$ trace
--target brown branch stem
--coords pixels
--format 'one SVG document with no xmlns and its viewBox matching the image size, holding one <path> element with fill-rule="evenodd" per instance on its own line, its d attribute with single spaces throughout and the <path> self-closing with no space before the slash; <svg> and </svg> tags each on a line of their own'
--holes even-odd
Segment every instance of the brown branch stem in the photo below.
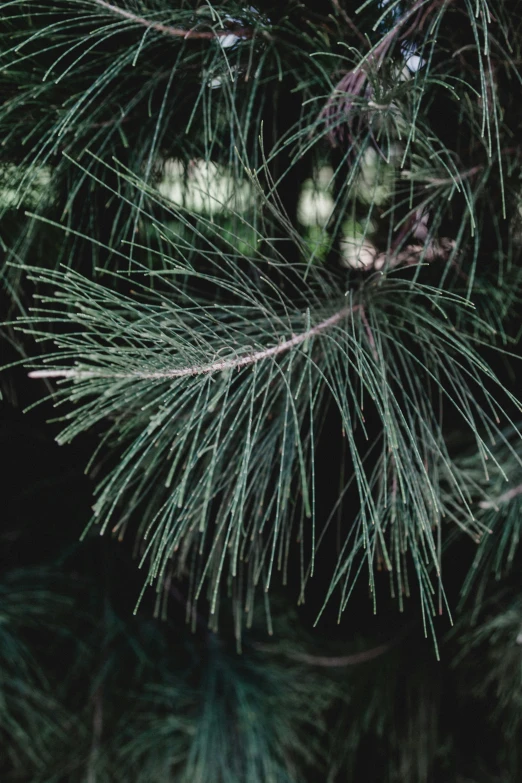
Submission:
<svg viewBox="0 0 522 783">
<path fill-rule="evenodd" d="M 254 645 L 256 649 L 265 652 L 277 654 L 281 654 L 290 659 L 310 665 L 326 668 L 334 668 L 358 665 L 375 659 L 379 657 L 399 645 L 409 631 L 411 623 L 390 640 L 380 645 L 358 652 L 346 655 L 336 656 L 317 655 L 310 653 L 296 650 L 286 651 L 275 648 L 269 644 L 258 643 Z"/>
<path fill-rule="evenodd" d="M 485 168 L 485 164 L 479 164 L 462 173 L 458 173 L 454 178 L 450 177 L 444 178 L 431 177 L 419 178 L 416 181 L 438 186 L 458 183 L 459 181 L 463 181 L 472 177 L 481 171 Z M 404 170 L 401 173 L 401 177 L 408 180 L 412 179 L 410 171 Z"/>
<path fill-rule="evenodd" d="M 321 656 L 295 651 L 287 656 L 297 661 L 311 665 L 327 668 L 332 668 L 356 665 L 372 660 L 380 656 L 389 650 L 393 645 L 388 643 L 356 653 L 350 655 L 340 656 Z"/>
<path fill-rule="evenodd" d="M 335 325 L 354 313 L 362 309 L 362 305 L 345 306 L 336 313 L 313 327 L 282 342 L 277 345 L 233 358 L 221 359 L 207 364 L 154 372 L 109 373 L 101 371 L 72 369 L 56 370 L 34 370 L 29 373 L 29 377 L 34 378 L 118 378 L 122 379 L 129 378 L 152 380 L 157 380 L 205 375 L 230 370 L 238 370 L 255 364 L 266 359 L 274 358 L 302 344 L 308 339 L 317 336 L 322 332 Z"/>
<path fill-rule="evenodd" d="M 352 19 L 347 13 L 340 5 L 339 0 L 332 0 L 332 4 L 338 14 L 339 14 L 361 41 L 366 48 L 370 46 L 369 38 L 365 37 L 359 29 Z"/>
<path fill-rule="evenodd" d="M 240 38 L 251 38 L 253 34 L 252 28 L 237 28 L 229 30 L 217 31 L 206 31 L 188 30 L 181 28 L 172 27 L 158 22 L 154 22 L 104 0 L 91 0 L 97 5 L 105 9 L 130 21 L 161 33 L 174 37 L 189 39 L 210 40 L 230 35 L 234 35 Z"/>
</svg>

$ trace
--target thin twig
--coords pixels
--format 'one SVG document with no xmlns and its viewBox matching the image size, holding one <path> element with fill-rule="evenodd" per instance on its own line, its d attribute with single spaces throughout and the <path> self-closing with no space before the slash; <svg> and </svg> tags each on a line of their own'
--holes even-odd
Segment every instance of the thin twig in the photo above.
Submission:
<svg viewBox="0 0 522 783">
<path fill-rule="evenodd" d="M 415 176 L 410 170 L 402 170 L 400 174 L 402 178 L 416 182 L 437 186 L 451 184 L 456 184 L 472 177 L 484 170 L 489 163 L 478 164 L 461 173 L 460 171 L 455 177 L 438 178 L 436 177 L 424 177 Z M 500 150 L 500 158 L 515 153 L 519 154 L 521 150 L 517 147 L 507 147 Z"/>
<path fill-rule="evenodd" d="M 356 665 L 372 660 L 380 656 L 389 650 L 394 645 L 390 642 L 373 648 L 349 655 L 341 656 L 318 656 L 296 651 L 287 655 L 294 660 L 316 666 L 332 668 Z"/>
<path fill-rule="evenodd" d="M 364 36 L 357 26 L 351 18 L 347 13 L 340 5 L 339 0 L 332 0 L 332 4 L 338 13 L 344 20 L 365 46 L 366 47 L 370 47 L 370 42 L 368 38 Z"/>
<path fill-rule="evenodd" d="M 376 257 L 372 268 L 376 270 L 380 270 L 387 264 L 391 267 L 415 265 L 421 263 L 430 263 L 434 261 L 447 261 L 456 251 L 457 244 L 456 241 L 447 237 L 443 237 L 439 239 L 434 239 L 424 244 L 414 244 L 408 245 L 402 250 L 391 254 L 387 252 L 379 253 Z"/>
<path fill-rule="evenodd" d="M 234 35 L 240 38 L 251 38 L 253 34 L 252 28 L 237 28 L 226 31 L 201 31 L 189 30 L 173 27 L 157 22 L 150 21 L 127 10 L 114 5 L 104 0 L 91 0 L 97 5 L 106 9 L 135 23 L 164 34 L 175 37 L 180 37 L 186 39 L 210 40 L 230 35 Z"/>
<path fill-rule="evenodd" d="M 479 164 L 454 177 L 441 178 L 433 177 L 426 177 L 422 178 L 412 174 L 409 170 L 403 170 L 400 174 L 402 178 L 425 183 L 438 186 L 450 184 L 457 184 L 459 182 L 472 177 L 481 171 L 485 168 L 485 164 Z"/>
<path fill-rule="evenodd" d="M 300 345 L 310 338 L 317 336 L 323 331 L 337 324 L 362 308 L 362 304 L 346 307 L 308 330 L 289 339 L 275 346 L 242 356 L 216 361 L 209 364 L 155 372 L 117 373 L 111 373 L 89 370 L 68 369 L 64 370 L 34 370 L 29 373 L 29 377 L 34 378 L 136 378 L 155 380 L 211 374 L 228 370 L 236 370 L 253 365 L 263 360 L 276 357 Z"/>
<path fill-rule="evenodd" d="M 258 643 L 254 645 L 256 649 L 264 652 L 273 653 L 281 653 L 287 658 L 311 665 L 326 668 L 330 668 L 343 667 L 357 665 L 373 660 L 379 657 L 400 644 L 410 629 L 411 623 L 400 632 L 396 636 L 385 643 L 359 652 L 341 656 L 332 656 L 316 655 L 296 650 L 290 651 L 279 650 L 268 644 Z"/>
</svg>

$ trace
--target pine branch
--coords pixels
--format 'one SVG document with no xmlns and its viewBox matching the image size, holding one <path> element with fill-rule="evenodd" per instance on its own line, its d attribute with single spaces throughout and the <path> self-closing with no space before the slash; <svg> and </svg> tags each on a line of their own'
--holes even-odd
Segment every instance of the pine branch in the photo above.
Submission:
<svg viewBox="0 0 522 783">
<path fill-rule="evenodd" d="M 373 660 L 378 658 L 397 646 L 404 639 L 405 633 L 404 631 L 386 643 L 358 652 L 346 655 L 319 655 L 304 651 L 293 649 L 281 651 L 271 645 L 258 643 L 254 646 L 261 651 L 268 653 L 273 653 L 277 654 L 281 652 L 288 658 L 312 666 L 317 666 L 323 668 L 341 668 L 351 666 L 356 666 Z"/>
<path fill-rule="evenodd" d="M 358 311 L 362 311 L 362 305 L 354 305 L 342 309 L 306 331 L 280 343 L 278 345 L 236 358 L 216 361 L 205 366 L 196 366 L 151 373 L 136 373 L 132 374 L 120 373 L 108 375 L 97 372 L 87 372 L 79 370 L 36 370 L 29 373 L 30 378 L 76 378 L 103 377 L 133 379 L 161 380 L 211 374 L 250 367 L 258 362 L 274 358 L 301 345 L 311 338 L 319 335 L 324 331 L 344 320 Z"/>
<path fill-rule="evenodd" d="M 247 27 L 238 27 L 223 31 L 200 31 L 193 29 L 188 30 L 169 26 L 164 24 L 152 21 L 137 15 L 124 8 L 112 4 L 104 0 L 92 0 L 90 1 L 116 15 L 124 18 L 134 23 L 167 35 L 184 39 L 205 40 L 213 40 L 223 38 L 229 35 L 233 35 L 239 39 L 247 39 L 252 37 L 254 33 L 252 29 Z"/>
<path fill-rule="evenodd" d="M 184 574 L 190 551 L 196 545 L 204 558 L 193 575 L 196 601 L 207 578 L 212 614 L 217 612 L 220 581 L 228 558 L 230 578 L 242 580 L 245 567 L 249 569 L 248 602 L 261 581 L 268 590 L 274 568 L 285 569 L 297 509 L 289 501 L 296 491 L 302 500 L 301 536 L 308 536 L 312 571 L 316 548 L 315 529 L 314 443 L 321 433 L 313 423 L 323 402 L 325 383 L 348 441 L 362 509 L 343 546 L 327 597 L 342 585 L 341 611 L 350 597 L 355 558 L 367 560 L 372 584 L 376 552 L 401 585 L 403 565 L 389 553 L 397 551 L 394 536 L 406 537 L 411 548 L 426 547 L 438 575 L 439 557 L 432 533 L 448 510 L 432 475 L 441 475 L 459 493 L 459 474 L 447 454 L 439 427 L 430 411 L 430 385 L 446 396 L 476 437 L 484 454 L 490 451 L 478 433 L 479 422 L 495 430 L 495 422 L 478 406 L 471 413 L 468 383 L 482 373 L 494 378 L 452 328 L 433 318 L 425 306 L 441 308 L 441 291 L 433 299 L 428 289 L 392 280 L 370 280 L 350 302 L 325 317 L 318 308 L 319 292 L 335 301 L 335 283 L 319 270 L 299 283 L 300 300 L 242 273 L 234 263 L 209 253 L 207 259 L 220 273 L 197 273 L 192 266 L 173 265 L 174 275 L 232 292 L 236 303 L 204 302 L 176 285 L 157 295 L 157 304 L 114 293 L 75 274 L 35 272 L 35 278 L 61 290 L 51 307 L 72 306 L 57 321 L 73 319 L 81 329 L 54 336 L 59 352 L 49 359 L 72 358 L 76 366 L 32 369 L 32 377 L 62 378 L 59 397 L 76 400 L 71 423 L 59 437 L 62 443 L 104 418 L 109 418 L 108 438 L 121 441 L 123 431 L 128 444 L 116 469 L 103 481 L 95 508 L 105 531 L 115 514 L 120 496 L 148 508 L 141 527 L 142 561 L 150 559 L 149 581 L 164 581 L 168 562 L 177 557 L 177 573 Z M 366 468 L 355 433 L 366 429 L 359 387 L 372 399 L 383 426 L 382 461 L 372 473 Z M 422 598 L 428 616 L 435 608 L 422 585 L 431 577 L 416 556 Z M 415 335 L 417 356 L 402 350 L 400 333 Z M 469 521 L 458 523 L 470 531 L 477 529 L 471 510 Z M 452 376 L 453 394 L 449 395 L 441 380 Z M 32 325 L 40 316 L 34 315 L 27 326 L 34 335 L 45 339 Z M 488 401 L 494 411 L 499 403 L 488 393 Z M 122 530 L 117 519 L 111 523 L 116 534 Z M 169 282 L 168 271 L 156 281 Z M 465 376 L 458 367 L 463 361 L 467 366 Z"/>
</svg>

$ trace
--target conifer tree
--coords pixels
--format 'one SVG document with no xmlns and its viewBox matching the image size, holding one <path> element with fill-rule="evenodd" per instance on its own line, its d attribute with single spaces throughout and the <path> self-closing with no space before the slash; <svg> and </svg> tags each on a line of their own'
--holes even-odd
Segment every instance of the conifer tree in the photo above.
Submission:
<svg viewBox="0 0 522 783">
<path fill-rule="evenodd" d="M 258 0 L 254 5 L 204 0 L 6 0 L 0 8 L 0 227 L 3 370 L 3 451 L 7 458 L 0 594 L 0 778 L 18 783 L 305 783 L 309 782 L 514 783 L 522 779 L 522 601 L 521 562 L 522 464 L 519 326 L 521 251 L 522 4 L 516 0 Z"/>
</svg>

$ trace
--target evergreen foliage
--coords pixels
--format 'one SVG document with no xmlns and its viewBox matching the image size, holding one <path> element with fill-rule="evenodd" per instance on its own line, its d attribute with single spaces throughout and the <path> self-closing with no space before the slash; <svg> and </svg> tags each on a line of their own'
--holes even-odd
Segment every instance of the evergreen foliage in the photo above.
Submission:
<svg viewBox="0 0 522 783">
<path fill-rule="evenodd" d="M 41 783 L 126 781 L 140 783 L 277 783 L 363 781 L 515 783 L 522 777 L 520 518 L 522 491 L 518 327 L 522 244 L 520 172 L 521 2 L 475 0 L 260 1 L 253 5 L 178 0 L 7 0 L 0 8 L 0 226 L 6 446 L 13 463 L 7 482 L 0 633 L 0 731 L 2 780 Z"/>
</svg>

